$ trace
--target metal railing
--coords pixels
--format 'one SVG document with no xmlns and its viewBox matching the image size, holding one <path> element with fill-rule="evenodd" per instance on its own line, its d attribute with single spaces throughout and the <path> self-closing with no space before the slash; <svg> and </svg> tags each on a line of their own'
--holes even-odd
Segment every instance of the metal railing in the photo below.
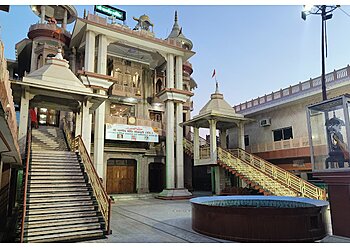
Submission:
<svg viewBox="0 0 350 250">
<path fill-rule="evenodd" d="M 326 198 L 326 192 L 322 189 L 294 175 L 289 172 L 254 155 L 247 152 L 242 149 L 234 149 L 229 151 L 236 157 L 248 163 L 261 171 L 267 175 L 283 184 L 289 188 L 300 194 L 300 196 L 316 199 L 325 200 Z"/>
<path fill-rule="evenodd" d="M 95 196 L 98 203 L 99 209 L 103 217 L 106 224 L 106 229 L 108 235 L 110 232 L 111 207 L 111 199 L 108 195 L 104 188 L 101 180 L 96 171 L 89 154 L 82 139 L 80 135 L 74 138 L 73 137 L 69 129 L 66 121 L 64 119 L 64 131 L 68 144 L 70 147 L 71 151 L 78 151 L 85 168 L 89 181 L 93 189 L 94 196 Z"/>
<path fill-rule="evenodd" d="M 237 149 L 227 150 L 217 147 L 218 151 L 218 161 L 223 163 L 236 171 L 240 174 L 245 176 L 259 185 L 264 189 L 276 195 L 300 196 L 310 198 L 322 200 L 326 200 L 326 191 L 300 178 L 285 170 L 241 149 Z M 193 153 L 193 143 L 187 139 L 184 139 L 184 146 L 187 151 Z M 193 139 L 190 133 L 186 138 Z"/>
<path fill-rule="evenodd" d="M 27 194 L 28 178 L 30 161 L 31 151 L 31 138 L 32 140 L 31 132 L 31 128 L 30 125 L 27 134 L 27 147 L 26 164 L 25 177 L 24 182 L 23 201 L 22 216 L 21 227 L 20 242 L 23 243 L 24 239 L 24 228 L 26 213 Z"/>
</svg>

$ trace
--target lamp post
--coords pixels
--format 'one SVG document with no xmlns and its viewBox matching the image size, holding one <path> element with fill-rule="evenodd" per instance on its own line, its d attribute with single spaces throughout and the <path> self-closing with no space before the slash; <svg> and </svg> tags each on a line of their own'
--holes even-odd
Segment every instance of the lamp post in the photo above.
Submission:
<svg viewBox="0 0 350 250">
<path fill-rule="evenodd" d="M 326 22 L 327 20 L 332 18 L 333 14 L 332 13 L 335 9 L 339 7 L 339 5 L 331 5 L 333 6 L 321 5 L 309 6 L 305 5 L 303 11 L 301 12 L 301 16 L 303 20 L 306 20 L 307 15 L 312 14 L 321 15 L 321 22 L 322 26 L 321 37 L 321 61 L 322 59 L 321 65 L 322 69 L 321 78 L 322 94 L 323 100 L 327 100 L 326 86 L 325 75 L 325 50 L 326 28 Z"/>
</svg>

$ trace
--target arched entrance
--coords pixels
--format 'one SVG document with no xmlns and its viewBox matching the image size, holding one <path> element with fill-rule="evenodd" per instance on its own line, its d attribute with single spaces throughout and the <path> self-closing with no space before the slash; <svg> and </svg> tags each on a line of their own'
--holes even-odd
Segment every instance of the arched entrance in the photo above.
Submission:
<svg viewBox="0 0 350 250">
<path fill-rule="evenodd" d="M 107 180 L 106 185 L 107 189 L 107 193 L 112 194 L 119 194 L 136 193 L 136 170 L 137 164 L 136 160 L 130 159 L 109 159 L 107 162 Z"/>
<path fill-rule="evenodd" d="M 152 192 L 161 192 L 165 187 L 165 165 L 162 163 L 150 163 L 149 166 L 149 191 Z"/>
</svg>

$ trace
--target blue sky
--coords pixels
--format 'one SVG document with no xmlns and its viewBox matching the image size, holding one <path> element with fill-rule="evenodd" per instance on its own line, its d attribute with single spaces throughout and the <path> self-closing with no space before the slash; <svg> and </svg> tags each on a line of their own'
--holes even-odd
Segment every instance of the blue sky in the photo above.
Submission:
<svg viewBox="0 0 350 250">
<path fill-rule="evenodd" d="M 145 14 L 149 15 L 151 20 L 154 24 L 154 31 L 159 38 L 166 38 L 172 28 L 175 10 L 178 10 L 179 23 L 183 28 L 184 35 L 193 41 L 195 54 L 190 60 L 193 65 L 194 71 L 193 75 L 198 85 L 193 98 L 195 110 L 193 114 L 197 114 L 199 110 L 209 99 L 211 94 L 215 89 L 215 83 L 211 77 L 214 67 L 220 86 L 220 90 L 228 102 L 233 105 L 258 97 L 320 75 L 321 69 L 321 39 L 321 23 L 320 16 L 310 15 L 305 22 L 301 17 L 301 5 L 286 6 L 272 5 L 258 6 L 254 5 L 212 6 L 179 6 L 169 5 L 165 6 L 113 5 L 128 12 L 126 24 L 133 28 L 136 23 L 132 18 Z M 328 56 L 326 64 L 326 72 L 345 67 L 350 61 L 350 51 L 349 47 L 350 35 L 350 17 L 338 9 L 333 14 L 333 18 L 327 22 L 328 42 Z M 39 21 L 27 4 L 22 6 L 11 6 L 10 13 L 0 12 L 0 38 L 5 44 L 5 57 L 15 59 L 15 44 L 26 37 L 30 25 Z M 81 17 L 85 8 L 92 13 L 93 6 L 75 5 Z M 350 6 L 341 6 L 343 10 L 350 14 Z M 68 25 L 71 30 L 74 25 Z"/>
</svg>

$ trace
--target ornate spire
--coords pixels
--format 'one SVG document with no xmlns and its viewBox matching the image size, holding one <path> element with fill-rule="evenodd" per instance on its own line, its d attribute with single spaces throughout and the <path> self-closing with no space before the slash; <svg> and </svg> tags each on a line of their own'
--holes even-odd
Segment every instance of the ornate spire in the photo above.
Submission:
<svg viewBox="0 0 350 250">
<path fill-rule="evenodd" d="M 184 35 L 182 31 L 182 27 L 179 26 L 178 21 L 178 14 L 176 10 L 175 12 L 174 23 L 172 29 L 172 30 L 166 40 L 169 39 L 174 39 L 180 41 L 187 49 L 191 50 L 193 46 L 192 42 L 187 38 Z"/>
</svg>

